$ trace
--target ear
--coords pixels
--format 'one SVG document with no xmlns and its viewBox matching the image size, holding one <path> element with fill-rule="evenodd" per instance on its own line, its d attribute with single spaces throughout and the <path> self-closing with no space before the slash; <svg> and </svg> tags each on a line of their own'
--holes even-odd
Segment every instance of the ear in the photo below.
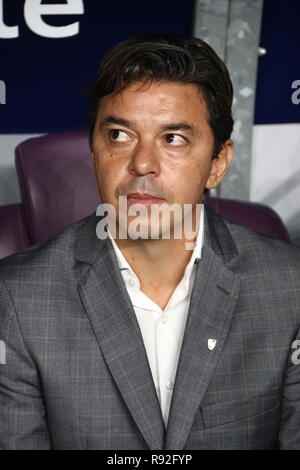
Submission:
<svg viewBox="0 0 300 470">
<path fill-rule="evenodd" d="M 212 161 L 209 177 L 208 177 L 205 188 L 212 189 L 219 185 L 222 180 L 227 172 L 228 169 L 233 157 L 233 144 L 232 140 L 228 139 L 222 146 L 222 148 L 219 153 Z"/>
</svg>

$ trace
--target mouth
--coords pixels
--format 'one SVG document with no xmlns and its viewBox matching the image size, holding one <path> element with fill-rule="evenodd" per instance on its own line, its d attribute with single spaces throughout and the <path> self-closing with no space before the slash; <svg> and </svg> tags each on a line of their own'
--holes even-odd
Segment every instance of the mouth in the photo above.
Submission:
<svg viewBox="0 0 300 470">
<path fill-rule="evenodd" d="M 138 204 L 142 204 L 146 206 L 150 206 L 152 204 L 160 204 L 167 201 L 163 199 L 147 193 L 132 193 L 127 195 L 127 204 L 129 205 Z"/>
</svg>

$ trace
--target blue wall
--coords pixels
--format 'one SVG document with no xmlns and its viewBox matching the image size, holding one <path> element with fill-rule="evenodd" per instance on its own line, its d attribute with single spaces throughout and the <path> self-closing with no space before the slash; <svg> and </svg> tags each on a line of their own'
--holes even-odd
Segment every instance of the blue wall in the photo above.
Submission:
<svg viewBox="0 0 300 470">
<path fill-rule="evenodd" d="M 52 25 L 61 25 L 76 21 L 80 21 L 80 31 L 77 36 L 61 39 L 49 39 L 36 35 L 26 25 L 23 14 L 24 0 L 1 0 L 4 6 L 4 22 L 8 25 L 19 25 L 19 37 L 15 39 L 0 39 L 0 79 L 6 82 L 6 106 L 0 105 L 0 133 L 37 133 L 79 129 L 86 126 L 86 110 L 87 100 L 85 91 L 90 81 L 94 79 L 99 61 L 108 48 L 126 37 L 145 32 L 166 32 L 187 35 L 192 35 L 194 0 L 119 0 L 103 2 L 99 0 L 84 0 L 85 14 L 77 16 L 46 16 L 43 20 Z M 284 3 L 280 0 L 264 0 L 264 6 L 260 44 L 267 49 L 267 55 L 259 59 L 255 118 L 256 124 L 300 122 L 300 106 L 295 106 L 290 99 L 292 94 L 291 83 L 295 80 L 300 80 L 300 0 L 290 0 Z M 58 0 L 43 0 L 44 4 L 63 4 L 67 2 Z"/>
<path fill-rule="evenodd" d="M 48 39 L 34 34 L 26 25 L 23 13 L 24 0 L 1 0 L 4 6 L 4 23 L 10 26 L 19 25 L 19 37 L 14 39 L 0 39 L 0 79 L 6 82 L 6 105 L 0 105 L 0 133 L 38 133 L 80 129 L 86 127 L 86 109 L 87 101 L 85 90 L 90 81 L 94 79 L 99 62 L 107 48 L 129 36 L 147 32 L 168 32 L 186 36 L 192 34 L 194 1 L 190 0 L 138 0 L 116 0 L 112 2 L 96 0 L 84 0 L 85 12 L 83 16 L 51 16 L 43 17 L 44 21 L 52 25 L 63 25 L 80 20 L 80 31 L 77 36 L 60 39 Z M 47 0 L 42 3 L 48 4 L 67 3 L 59 0 Z"/>
<path fill-rule="evenodd" d="M 300 105 L 296 105 L 292 103 L 291 96 L 294 90 L 291 89 L 291 85 L 294 80 L 300 80 L 300 0 L 289 0 L 285 2 L 281 0 L 264 0 L 260 46 L 267 48 L 267 54 L 259 59 L 256 101 L 255 124 L 295 123 L 300 122 Z"/>
</svg>

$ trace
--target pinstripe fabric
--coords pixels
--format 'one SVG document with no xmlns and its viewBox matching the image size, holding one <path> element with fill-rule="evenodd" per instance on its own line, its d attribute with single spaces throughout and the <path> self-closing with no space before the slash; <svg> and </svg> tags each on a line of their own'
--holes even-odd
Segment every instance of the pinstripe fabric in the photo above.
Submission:
<svg viewBox="0 0 300 470">
<path fill-rule="evenodd" d="M 0 364 L 0 449 L 7 449 L 229 449 L 247 449 L 300 448 L 300 366 L 292 362 L 292 342 L 300 336 L 300 249 L 257 234 L 217 216 L 206 208 L 204 243 L 201 260 L 198 264 L 170 409 L 168 426 L 165 430 L 140 330 L 110 242 L 96 239 L 95 228 L 99 219 L 93 215 L 74 225 L 44 244 L 0 261 L 0 339 L 6 345 L 6 364 Z M 213 351 L 208 348 L 208 338 L 218 340 Z"/>
</svg>

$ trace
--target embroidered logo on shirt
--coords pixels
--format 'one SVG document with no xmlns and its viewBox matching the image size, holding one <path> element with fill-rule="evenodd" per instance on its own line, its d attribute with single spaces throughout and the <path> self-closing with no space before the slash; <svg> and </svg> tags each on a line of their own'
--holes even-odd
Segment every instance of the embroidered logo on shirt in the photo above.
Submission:
<svg viewBox="0 0 300 470">
<path fill-rule="evenodd" d="M 6 346 L 4 341 L 0 340 L 0 364 L 2 365 L 6 364 Z"/>
<path fill-rule="evenodd" d="M 208 340 L 208 348 L 209 350 L 213 350 L 215 348 L 217 341 L 216 339 L 210 338 Z"/>
</svg>

